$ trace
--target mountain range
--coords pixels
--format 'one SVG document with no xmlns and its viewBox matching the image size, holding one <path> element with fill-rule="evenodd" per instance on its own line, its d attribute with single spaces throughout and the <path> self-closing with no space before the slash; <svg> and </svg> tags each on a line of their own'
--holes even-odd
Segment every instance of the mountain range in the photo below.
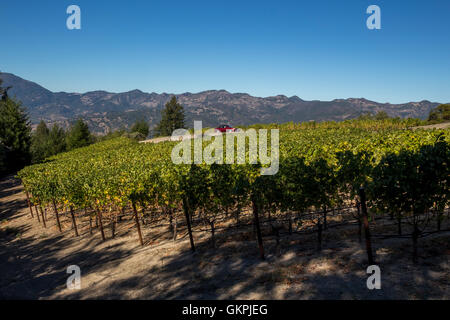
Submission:
<svg viewBox="0 0 450 320">
<path fill-rule="evenodd" d="M 223 124 L 229 124 L 235 126 L 259 123 L 279 123 L 291 121 L 297 122 L 314 120 L 319 121 L 332 120 L 339 121 L 354 118 L 364 113 L 384 111 L 391 116 L 404 118 L 409 117 L 425 119 L 433 108 L 441 103 L 425 101 L 398 104 L 380 103 L 360 98 L 338 99 L 330 101 L 306 101 L 296 96 L 289 97 L 282 95 L 267 97 L 257 97 L 244 93 L 233 93 L 223 90 L 210 90 L 197 93 L 185 93 L 176 95 L 178 102 L 182 104 L 185 111 L 186 125 L 192 128 L 194 120 L 203 120 L 203 127 L 211 127 Z M 173 94 L 163 93 L 148 93 L 137 90 L 120 93 L 115 93 L 103 91 L 95 91 L 84 93 L 53 92 L 35 83 L 21 78 L 11 73 L 0 73 L 0 78 L 4 80 L 3 87 L 12 86 L 9 92 L 9 96 L 16 97 L 26 108 L 34 128 L 40 120 L 44 120 L 50 126 L 55 123 L 67 128 L 72 121 L 80 117 L 86 121 L 93 132 L 103 134 L 116 129 L 128 129 L 137 119 L 144 119 L 153 127 L 159 122 L 161 111 Z"/>
</svg>

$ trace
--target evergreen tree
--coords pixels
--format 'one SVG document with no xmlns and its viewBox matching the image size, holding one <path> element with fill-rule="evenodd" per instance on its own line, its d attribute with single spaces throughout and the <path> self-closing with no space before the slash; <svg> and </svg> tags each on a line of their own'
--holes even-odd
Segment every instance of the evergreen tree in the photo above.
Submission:
<svg viewBox="0 0 450 320">
<path fill-rule="evenodd" d="M 92 143 L 93 140 L 87 124 L 80 119 L 72 125 L 67 135 L 66 142 L 67 146 L 67 150 L 71 150 L 77 148 L 86 146 Z"/>
<path fill-rule="evenodd" d="M 144 139 L 148 136 L 149 132 L 149 126 L 147 122 L 143 120 L 137 120 L 133 125 L 130 131 L 132 133 L 137 133 L 141 134 L 144 138 Z"/>
<path fill-rule="evenodd" d="M 4 165 L 2 174 L 16 170 L 30 163 L 31 158 L 30 149 L 31 135 L 31 130 L 28 119 L 24 109 L 19 101 L 6 97 L 4 93 L 0 102 L 0 141 L 2 152 L 1 150 Z M 2 89 L 2 93 L 6 90 Z"/>
<path fill-rule="evenodd" d="M 165 109 L 162 110 L 162 118 L 160 122 L 155 129 L 155 135 L 164 136 L 170 136 L 175 129 L 184 128 L 185 124 L 184 123 L 184 110 L 181 104 L 178 103 L 176 98 L 174 95 L 169 102 L 165 104 Z"/>
<path fill-rule="evenodd" d="M 66 134 L 63 128 L 62 128 L 56 124 L 54 124 L 49 134 L 49 139 L 50 151 L 51 155 L 55 155 L 62 152 L 66 151 Z"/>
<path fill-rule="evenodd" d="M 43 160 L 51 155 L 50 148 L 50 144 L 49 137 L 50 131 L 45 123 L 42 119 L 37 127 L 35 132 L 32 134 L 31 145 L 32 163 L 38 163 L 43 161 Z"/>
</svg>

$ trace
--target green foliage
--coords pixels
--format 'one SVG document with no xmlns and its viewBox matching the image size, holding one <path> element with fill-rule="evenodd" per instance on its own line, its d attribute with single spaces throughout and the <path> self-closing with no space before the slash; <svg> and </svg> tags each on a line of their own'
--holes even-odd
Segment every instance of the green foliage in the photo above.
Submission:
<svg viewBox="0 0 450 320">
<path fill-rule="evenodd" d="M 60 127 L 56 124 L 54 124 L 49 134 L 49 143 L 50 155 L 55 155 L 59 153 L 64 152 L 66 149 L 66 134 L 63 128 Z"/>
<path fill-rule="evenodd" d="M 37 127 L 35 132 L 32 134 L 31 145 L 32 163 L 38 163 L 43 161 L 43 160 L 51 155 L 49 151 L 49 135 L 50 131 L 44 121 L 41 121 Z"/>
<path fill-rule="evenodd" d="M 428 122 L 419 119 L 411 118 L 402 119 L 400 118 L 390 118 L 382 120 L 375 120 L 372 114 L 361 116 L 359 118 L 355 119 L 336 122 L 337 121 L 309 122 L 301 122 L 297 123 L 291 122 L 280 124 L 272 123 L 274 124 L 257 124 L 241 127 L 247 129 L 251 128 L 256 129 L 269 129 L 292 130 L 321 129 L 335 129 L 354 128 L 371 130 L 394 129 L 404 129 L 424 125 Z"/>
<path fill-rule="evenodd" d="M 130 204 L 137 208 L 151 207 L 170 214 L 175 209 L 183 208 L 188 218 L 196 215 L 210 225 L 213 245 L 215 224 L 218 213 L 227 212 L 230 207 L 239 214 L 241 208 L 251 203 L 262 214 L 267 212 L 282 218 L 284 214 L 290 219 L 293 211 L 300 219 L 310 209 L 319 210 L 355 202 L 360 186 L 365 186 L 369 206 L 374 210 L 370 213 L 385 212 L 394 213 L 399 221 L 403 218 L 414 226 L 412 234 L 415 259 L 417 255 L 417 242 L 421 232 L 420 226 L 430 221 L 430 217 L 438 222 L 438 231 L 450 198 L 449 186 L 450 130 L 404 129 L 415 121 L 383 120 L 365 120 L 341 123 L 299 125 L 293 129 L 289 123 L 280 132 L 279 171 L 276 175 L 260 176 L 261 164 L 236 164 L 236 153 L 233 164 L 174 164 L 171 160 L 172 149 L 179 142 L 168 142 L 143 144 L 123 137 L 109 140 L 54 156 L 46 163 L 26 167 L 18 174 L 31 197 L 31 201 L 45 206 L 55 202 L 78 209 L 89 207 L 112 211 Z M 316 214 L 317 225 L 324 219 Z M 203 148 L 211 142 L 202 140 Z"/>
<path fill-rule="evenodd" d="M 165 105 L 165 109 L 162 110 L 162 118 L 160 122 L 157 126 L 154 131 L 156 136 L 170 136 L 174 130 L 183 128 L 185 127 L 184 120 L 184 110 L 181 104 L 178 103 L 175 96 Z"/>
<path fill-rule="evenodd" d="M 72 150 L 78 148 L 90 145 L 93 141 L 93 137 L 92 137 L 87 124 L 80 119 L 78 119 L 71 127 L 67 135 L 66 142 L 68 150 Z"/>
<path fill-rule="evenodd" d="M 435 108 L 436 109 L 431 110 L 428 119 L 428 121 L 432 123 L 437 123 L 450 121 L 450 104 L 442 104 Z"/>
<path fill-rule="evenodd" d="M 56 124 L 55 124 L 50 131 L 44 121 L 41 121 L 32 135 L 31 150 L 33 163 L 38 163 L 43 161 L 47 158 L 51 156 L 55 155 L 66 150 L 66 143 L 65 138 L 66 136 L 64 130 Z"/>
<path fill-rule="evenodd" d="M 215 215 L 219 212 L 254 201 L 264 210 L 272 210 L 304 212 L 308 208 L 332 207 L 344 202 L 354 201 L 359 187 L 365 184 L 369 201 L 381 208 L 394 208 L 400 215 L 414 207 L 417 212 L 433 209 L 442 209 L 448 202 L 448 167 L 450 134 L 448 130 L 398 130 L 395 123 L 390 128 L 386 126 L 381 129 L 349 127 L 343 123 L 341 127 L 291 130 L 280 130 L 280 171 L 274 176 L 259 176 L 260 164 L 208 165 L 204 163 L 174 165 L 171 160 L 171 152 L 177 142 L 165 142 L 157 144 L 140 144 L 123 137 L 102 142 L 55 156 L 47 163 L 26 167 L 19 174 L 33 198 L 38 198 L 45 204 L 53 200 L 80 208 L 87 206 L 105 206 L 120 207 L 132 203 L 148 206 L 179 207 L 186 201 L 189 205 L 191 214 L 202 214 L 208 222 L 214 221 Z M 203 141 L 205 147 L 210 142 Z"/>
<path fill-rule="evenodd" d="M 133 125 L 130 131 L 130 133 L 137 133 L 141 134 L 144 138 L 144 139 L 148 136 L 149 132 L 149 126 L 147 122 L 143 120 L 137 120 Z"/>
<path fill-rule="evenodd" d="M 430 145 L 423 145 L 418 149 L 404 149 L 397 153 L 389 152 L 375 167 L 372 174 L 373 180 L 369 186 L 372 197 L 372 201 L 380 210 L 394 213 L 399 220 L 407 218 L 414 227 L 413 242 L 417 245 L 417 238 L 421 231 L 419 226 L 428 220 L 423 214 L 431 211 L 435 213 L 437 221 L 441 218 L 444 208 L 448 205 L 450 197 L 450 189 L 448 185 L 450 174 L 449 166 L 450 152 L 450 145 L 442 132 L 436 138 L 435 142 Z M 413 257 L 416 258 L 416 252 Z"/>
<path fill-rule="evenodd" d="M 5 100 L 0 100 L 0 143 L 2 146 L 2 153 L 1 157 L 4 164 L 0 169 L 0 174 L 4 174 L 18 169 L 28 164 L 31 160 L 30 147 L 31 138 L 30 137 L 31 129 L 24 109 L 19 102 L 9 98 Z"/>
</svg>

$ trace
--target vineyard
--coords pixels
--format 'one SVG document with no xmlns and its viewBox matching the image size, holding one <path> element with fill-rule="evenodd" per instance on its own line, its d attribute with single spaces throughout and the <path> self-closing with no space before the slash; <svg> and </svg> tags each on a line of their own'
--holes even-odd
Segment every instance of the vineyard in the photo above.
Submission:
<svg viewBox="0 0 450 320">
<path fill-rule="evenodd" d="M 283 234 L 304 233 L 317 234 L 318 249 L 322 248 L 322 234 L 329 228 L 353 225 L 358 229 L 361 238 L 363 228 L 368 241 L 370 224 L 376 224 L 381 232 L 377 236 L 412 237 L 413 259 L 417 258 L 418 239 L 426 235 L 446 230 L 449 216 L 448 208 L 450 193 L 449 186 L 450 130 L 410 130 L 416 123 L 410 120 L 348 121 L 343 123 L 266 125 L 261 128 L 280 128 L 279 172 L 272 176 L 260 176 L 261 164 L 172 164 L 171 152 L 176 143 L 140 144 L 124 137 L 99 143 L 50 158 L 45 163 L 27 167 L 18 173 L 26 191 L 31 217 L 37 219 L 45 228 L 54 223 L 60 232 L 69 227 L 65 222 L 69 221 L 75 236 L 79 236 L 79 224 L 88 224 L 90 234 L 95 223 L 104 242 L 108 238 L 105 223 L 111 225 L 111 237 L 115 236 L 116 226 L 125 221 L 133 221 L 137 238 L 142 246 L 147 235 L 157 226 L 167 226 L 171 237 L 176 240 L 182 230 L 188 233 L 192 251 L 196 248 L 195 232 L 208 232 L 212 248 L 217 246 L 216 236 L 223 230 L 250 230 L 259 247 L 258 254 L 264 259 L 264 237 L 269 235 L 279 239 Z"/>
</svg>

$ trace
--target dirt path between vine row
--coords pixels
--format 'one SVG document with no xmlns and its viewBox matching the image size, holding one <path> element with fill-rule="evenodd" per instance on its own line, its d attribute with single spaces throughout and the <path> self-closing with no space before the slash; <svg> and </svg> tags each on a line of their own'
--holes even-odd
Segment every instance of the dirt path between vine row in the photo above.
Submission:
<svg viewBox="0 0 450 320">
<path fill-rule="evenodd" d="M 255 239 L 238 239 L 232 236 L 218 234 L 217 249 L 210 248 L 208 233 L 194 235 L 198 249 L 196 255 L 190 252 L 188 239 L 183 231 L 176 243 L 164 235 L 167 231 L 143 227 L 145 246 L 140 247 L 131 221 L 123 223 L 116 238 L 111 239 L 107 229 L 107 241 L 102 242 L 98 230 L 91 236 L 87 229 L 81 228 L 81 236 L 76 238 L 67 222 L 61 235 L 57 230 L 53 216 L 49 215 L 46 228 L 30 217 L 25 197 L 17 180 L 10 177 L 0 181 L 0 299 L 26 299 L 450 299 L 450 233 L 441 233 L 420 240 L 420 264 L 412 265 L 410 239 L 385 241 L 375 240 L 373 244 L 381 271 L 381 290 L 368 290 L 366 285 L 365 254 L 363 243 L 359 243 L 354 226 L 324 233 L 324 243 L 322 252 L 317 252 L 315 242 L 316 236 L 284 236 L 277 250 L 274 239 L 263 237 L 267 257 L 266 261 L 259 260 Z M 66 288 L 67 268 L 71 265 L 78 265 L 81 269 L 81 290 L 70 290 Z"/>
</svg>

